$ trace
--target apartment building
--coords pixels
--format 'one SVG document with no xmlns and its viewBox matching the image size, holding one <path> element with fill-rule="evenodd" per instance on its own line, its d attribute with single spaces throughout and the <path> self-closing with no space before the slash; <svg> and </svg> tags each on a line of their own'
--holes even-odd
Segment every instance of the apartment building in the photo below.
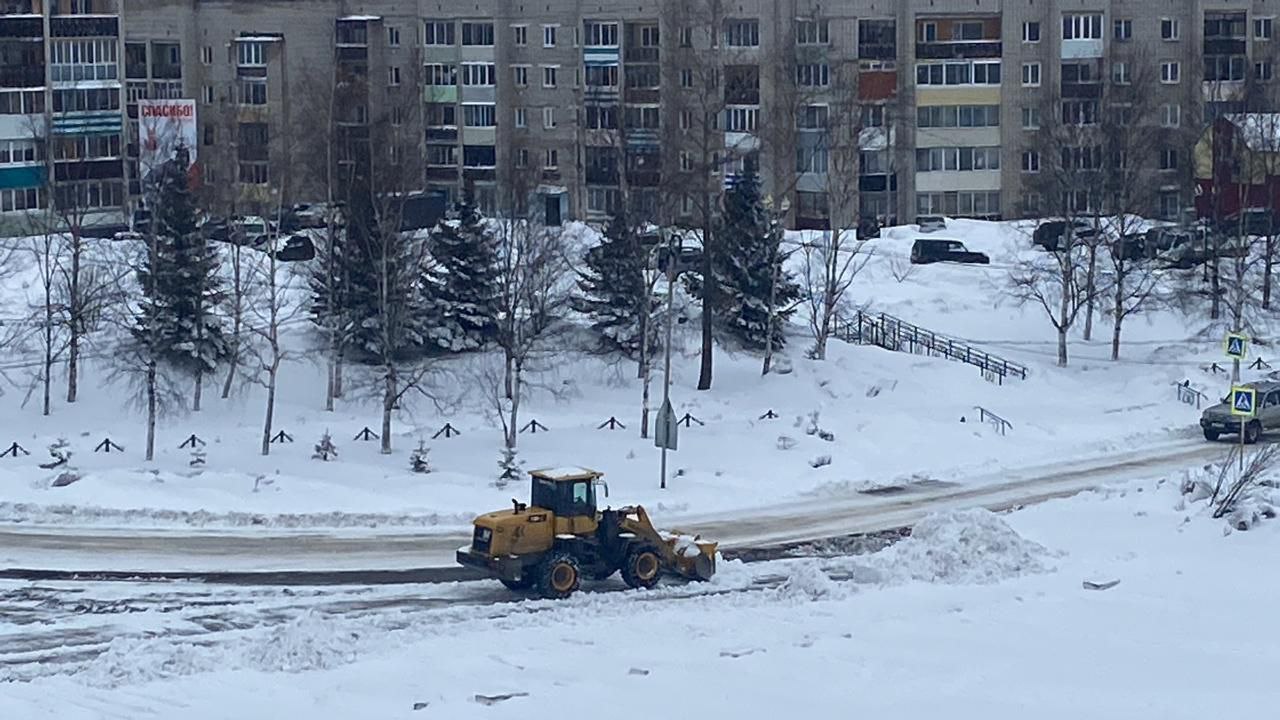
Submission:
<svg viewBox="0 0 1280 720">
<path fill-rule="evenodd" d="M 1149 76 L 1159 112 L 1146 120 L 1168 140 L 1150 174 L 1158 193 L 1149 212 L 1172 217 L 1191 202 L 1191 137 L 1219 114 L 1258 109 L 1253 89 L 1273 82 L 1274 0 L 754 0 L 580 0 L 447 2 L 428 0 L 0 0 L 0 221 L 9 230 L 27 210 L 68 202 L 92 206 L 107 223 L 138 197 L 137 99 L 190 98 L 198 104 L 202 194 L 224 209 L 242 211 L 276 203 L 324 199 L 342 173 L 412 154 L 415 188 L 456 196 L 467 188 L 488 212 L 532 212 L 549 221 L 603 218 L 625 200 L 661 221 L 697 223 L 700 208 L 750 162 L 760 170 L 766 191 L 795 227 L 849 226 L 862 216 L 906 223 L 919 214 L 999 218 L 1052 212 L 1055 205 L 1034 188 L 1040 161 L 1031 146 L 1047 112 L 1085 126 L 1114 111 L 1110 90 Z M 1085 192 L 1079 205 L 1106 202 Z"/>
</svg>

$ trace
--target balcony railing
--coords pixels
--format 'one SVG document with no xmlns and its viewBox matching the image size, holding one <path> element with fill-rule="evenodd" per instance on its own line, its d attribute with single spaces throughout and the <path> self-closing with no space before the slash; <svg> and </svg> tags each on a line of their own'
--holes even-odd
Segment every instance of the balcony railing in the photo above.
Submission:
<svg viewBox="0 0 1280 720">
<path fill-rule="evenodd" d="M 647 104 L 656 104 L 660 102 L 660 90 L 657 88 L 626 88 L 624 95 L 624 99 L 626 103 Z"/>
<path fill-rule="evenodd" d="M 588 165 L 585 170 L 585 174 L 586 182 L 590 184 L 598 184 L 617 185 L 618 175 L 616 168 L 595 166 Z"/>
<path fill-rule="evenodd" d="M 1246 54 L 1246 42 L 1244 39 L 1232 38 L 1205 38 L 1203 44 L 1203 55 L 1242 55 Z"/>
<path fill-rule="evenodd" d="M 55 37 L 116 37 L 119 33 L 119 19 L 114 16 L 77 16 L 73 17 L 50 17 L 50 36 Z"/>
<path fill-rule="evenodd" d="M 860 43 L 858 47 L 858 59 L 891 60 L 896 59 L 897 55 L 896 43 Z"/>
<path fill-rule="evenodd" d="M 1063 82 L 1061 86 L 1061 94 L 1063 98 L 1070 99 L 1097 99 L 1102 97 L 1103 84 L 1099 83 L 1071 83 Z"/>
<path fill-rule="evenodd" d="M 0 38 L 43 38 L 43 25 L 41 17 L 33 17 L 24 16 L 20 17 L 0 17 Z"/>
<path fill-rule="evenodd" d="M 1002 42 L 997 39 L 993 40 L 920 43 L 916 45 L 916 58 L 921 59 L 969 59 L 998 58 L 1002 56 Z"/>
<path fill-rule="evenodd" d="M 10 66 L 8 67 L 0 67 L 0 86 L 8 88 L 23 88 L 40 87 L 45 85 L 45 72 L 43 66 Z"/>
<path fill-rule="evenodd" d="M 629 184 L 634 187 L 658 187 L 661 183 L 661 172 L 657 170 L 632 170 L 625 173 Z"/>
<path fill-rule="evenodd" d="M 728 104 L 741 105 L 756 105 L 760 104 L 760 92 L 758 88 L 727 88 L 725 92 L 725 100 Z"/>
<path fill-rule="evenodd" d="M 152 79 L 175 80 L 182 78 L 182 69 L 181 65 L 167 64 L 152 64 Z"/>
<path fill-rule="evenodd" d="M 659 47 L 633 46 L 628 46 L 625 50 L 624 55 L 625 62 L 656 63 L 659 59 Z"/>
</svg>

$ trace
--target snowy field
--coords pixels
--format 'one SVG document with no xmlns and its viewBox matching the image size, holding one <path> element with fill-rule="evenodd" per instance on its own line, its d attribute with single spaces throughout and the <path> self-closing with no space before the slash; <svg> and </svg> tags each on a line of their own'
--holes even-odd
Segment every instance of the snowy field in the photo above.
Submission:
<svg viewBox="0 0 1280 720">
<path fill-rule="evenodd" d="M 0 668 L 0 688 L 0 716 L 11 718 L 239 718 L 513 718 L 545 713 L 588 715 L 606 706 L 616 718 L 649 718 L 659 711 L 686 717 L 777 718 L 807 711 L 836 717 L 873 716 L 974 719 L 1267 717 L 1280 699 L 1273 682 L 1280 649 L 1265 630 L 1277 584 L 1268 573 L 1280 538 L 1280 522 L 1264 523 L 1249 532 L 1233 532 L 1179 495 L 1179 476 L 1062 499 L 1002 516 L 974 510 L 934 517 L 916 527 L 916 535 L 872 556 L 725 564 L 712 583 L 634 592 L 590 591 L 567 601 L 493 601 L 493 583 L 374 589 L 205 589 L 185 583 L 131 586 L 1 583 Z M 1086 590 L 1082 583 L 1120 583 L 1106 590 Z"/>
<path fill-rule="evenodd" d="M 901 279 L 915 229 L 893 227 L 867 246 L 873 257 L 851 287 L 852 301 L 872 313 L 886 312 L 1029 366 L 1031 377 L 996 386 L 969 365 L 832 341 L 826 362 L 805 359 L 810 342 L 800 312 L 793 320 L 787 354 L 793 372 L 760 377 L 758 357 L 719 351 L 713 390 L 696 392 L 696 307 L 677 338 L 685 350 L 675 360 L 672 395 L 678 417 L 689 413 L 706 424 L 682 430 L 668 490 L 658 490 L 657 451 L 638 434 L 639 393 L 634 364 L 566 351 L 536 379 L 539 386 L 522 405 L 522 422 L 537 420 L 549 432 L 520 435 L 520 458 L 527 468 L 570 463 L 603 470 L 616 503 L 642 502 L 667 525 L 690 516 L 760 510 L 787 499 L 847 496 L 860 490 L 924 479 L 961 483 L 998 474 L 1001 468 L 1096 456 L 1194 437 L 1197 410 L 1177 402 L 1172 384 L 1186 379 L 1215 397 L 1226 382 L 1200 368 L 1221 358 L 1217 338 L 1200 319 L 1161 309 L 1129 320 L 1121 362 L 1109 358 L 1110 324 L 1099 317 L 1093 343 L 1073 337 L 1071 367 L 1055 368 L 1055 333 L 1040 308 L 1019 306 L 1009 298 L 1007 273 L 1018 257 L 1032 253 L 1028 228 L 1008 223 L 956 221 L 935 237 L 957 238 L 993 257 L 991 266 L 923 265 Z M 0 448 L 16 441 L 33 454 L 0 459 L 0 525 L 198 528 L 250 532 L 291 530 L 457 532 L 478 512 L 503 506 L 524 487 L 494 488 L 502 436 L 475 385 L 475 357 L 442 361 L 444 410 L 426 401 L 408 401 L 396 417 L 393 455 L 380 456 L 376 443 L 353 440 L 366 425 L 378 429 L 378 400 L 352 392 L 332 414 L 322 411 L 324 374 L 307 321 L 299 316 L 285 337 L 292 354 L 283 371 L 275 423 L 297 442 L 274 446 L 269 458 L 258 454 L 264 391 L 256 385 L 241 385 L 228 401 L 217 398 L 221 377 L 212 379 L 201 413 L 174 412 L 161 422 L 156 463 L 142 462 L 144 421 L 126 386 L 104 382 L 110 371 L 104 359 L 89 360 L 78 404 L 55 401 L 52 416 L 40 416 L 38 399 L 12 387 L 0 399 Z M 48 444 L 65 436 L 84 479 L 67 487 L 50 487 L 56 472 L 38 469 Z M 330 463 L 311 459 L 312 447 L 326 430 L 332 433 L 340 455 Z M 190 468 L 191 452 L 178 446 L 193 433 L 208 442 L 206 467 Z M 409 455 L 420 440 L 430 448 L 431 474 L 409 472 Z M 978 419 L 978 405 L 1012 422 L 1005 437 Z M 106 437 L 125 448 L 121 453 L 93 453 L 93 448 Z M 35 292 L 34 284 L 11 279 L 9 297 Z M 804 433 L 813 414 L 831 442 Z M 448 422 L 461 436 L 432 438 Z M 612 416 L 627 429 L 596 429 Z M 795 441 L 794 448 L 779 449 L 783 436 Z M 358 384 L 360 371 L 350 368 L 350 384 Z M 12 358 L 10 369 L 30 358 Z M 22 382 L 23 368 L 9 371 Z"/>
</svg>

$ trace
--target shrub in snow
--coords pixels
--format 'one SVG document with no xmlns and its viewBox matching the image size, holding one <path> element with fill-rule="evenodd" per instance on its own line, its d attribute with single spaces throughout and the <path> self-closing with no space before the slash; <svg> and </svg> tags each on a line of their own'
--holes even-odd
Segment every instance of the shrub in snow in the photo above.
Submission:
<svg viewBox="0 0 1280 720">
<path fill-rule="evenodd" d="M 501 454 L 499 462 L 499 474 L 495 481 L 495 486 L 501 489 L 506 487 L 508 483 L 514 480 L 518 481 L 522 474 L 522 463 L 518 457 L 516 448 L 508 447 L 504 447 Z"/>
<path fill-rule="evenodd" d="M 1181 485 L 1182 498 L 1178 503 L 1183 509 L 1203 501 L 1215 520 L 1225 518 L 1229 529 L 1249 530 L 1263 520 L 1276 517 L 1276 506 L 1280 504 L 1280 485 L 1274 477 L 1273 467 L 1280 458 L 1280 452 L 1273 446 L 1267 446 L 1254 451 L 1246 460 L 1241 470 L 1238 449 L 1234 447 L 1223 462 L 1205 466 L 1198 471 L 1185 472 Z"/>
<path fill-rule="evenodd" d="M 63 466 L 68 464 L 72 453 L 69 448 L 69 442 L 64 438 L 60 437 L 47 447 L 51 458 L 50 462 L 39 465 L 43 469 L 52 469 Z"/>
<path fill-rule="evenodd" d="M 832 464 L 832 457 L 829 455 L 821 455 L 810 460 L 809 463 L 813 468 L 818 468 Z"/>
<path fill-rule="evenodd" d="M 869 562 L 897 579 L 958 584 L 990 583 L 1028 573 L 1043 572 L 1051 568 L 1046 563 L 1056 554 L 1040 544 L 1023 538 L 998 516 L 983 508 L 930 515 L 915 525 L 911 536 L 870 557 Z"/>
<path fill-rule="evenodd" d="M 774 374 L 791 374 L 794 370 L 792 362 L 787 356 L 775 356 L 772 361 L 770 372 Z"/>
<path fill-rule="evenodd" d="M 412 453 L 410 459 L 410 467 L 413 472 L 418 473 L 430 473 L 432 469 L 429 464 L 428 459 L 429 449 L 425 447 L 424 441 L 420 440 L 418 446 Z"/>
<path fill-rule="evenodd" d="M 782 450 L 789 450 L 793 448 L 797 445 L 797 441 L 791 437 L 782 435 L 777 438 L 776 445 L 777 449 Z"/>
<path fill-rule="evenodd" d="M 311 459 L 318 459 L 324 461 L 328 461 L 338 456 L 338 450 L 332 441 L 330 433 L 326 430 L 321 439 L 314 447 L 314 452 Z"/>
</svg>

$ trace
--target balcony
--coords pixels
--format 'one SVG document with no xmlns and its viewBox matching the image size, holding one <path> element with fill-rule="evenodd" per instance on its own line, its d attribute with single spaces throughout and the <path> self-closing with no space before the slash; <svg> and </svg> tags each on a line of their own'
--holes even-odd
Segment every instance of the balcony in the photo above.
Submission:
<svg viewBox="0 0 1280 720">
<path fill-rule="evenodd" d="M 863 60 L 895 60 L 897 57 L 896 43 L 859 43 L 858 50 L 858 59 Z"/>
<path fill-rule="evenodd" d="M 588 165 L 585 170 L 585 178 L 587 183 L 592 184 L 617 185 L 618 180 L 618 173 L 616 167 L 592 165 Z"/>
<path fill-rule="evenodd" d="M 77 160 L 57 161 L 54 166 L 54 176 L 56 181 L 64 182 L 84 180 L 121 178 L 124 174 L 123 163 L 121 159 Z"/>
<path fill-rule="evenodd" d="M 468 167 L 463 169 L 463 176 L 464 180 L 475 181 L 493 181 L 496 177 L 496 172 L 494 168 L 474 168 Z"/>
<path fill-rule="evenodd" d="M 74 38 L 89 37 L 116 37 L 119 33 L 119 18 L 114 16 L 55 16 L 50 19 L 50 36 L 55 37 L 70 37 Z"/>
<path fill-rule="evenodd" d="M 626 88 L 624 95 L 624 100 L 626 103 L 639 104 L 658 104 L 660 101 L 660 88 Z"/>
<path fill-rule="evenodd" d="M 1242 55 L 1246 54 L 1246 40 L 1242 38 L 1214 37 L 1215 38 L 1206 37 L 1203 42 L 1203 55 Z"/>
<path fill-rule="evenodd" d="M 458 176 L 458 170 L 456 166 L 438 166 L 426 168 L 426 180 L 449 181 L 456 181 Z"/>
<path fill-rule="evenodd" d="M 629 46 L 625 49 L 624 58 L 627 63 L 657 63 L 659 60 L 659 47 Z"/>
<path fill-rule="evenodd" d="M 661 170 L 628 170 L 626 176 L 629 184 L 633 187 L 659 187 L 661 184 Z"/>
<path fill-rule="evenodd" d="M 45 85 L 45 72 L 43 66 L 9 66 L 0 68 L 0 86 L 7 88 L 30 88 L 41 87 Z"/>
<path fill-rule="evenodd" d="M 1061 85 L 1061 96 L 1065 99 L 1098 99 L 1102 97 L 1103 83 L 1071 83 L 1063 82 Z"/>
<path fill-rule="evenodd" d="M 8 17 L 0 17 L 0 38 L 9 39 L 43 39 L 43 25 L 41 17 L 21 16 L 10 16 Z"/>
<path fill-rule="evenodd" d="M 935 60 L 940 59 L 973 59 L 1000 58 L 1002 54 L 1002 41 L 998 39 L 993 40 L 959 41 L 920 43 L 916 45 L 916 55 L 917 59 Z"/>
<path fill-rule="evenodd" d="M 425 137 L 428 142 L 442 142 L 455 143 L 459 135 L 458 127 L 427 127 L 425 133 Z"/>
<path fill-rule="evenodd" d="M 619 94 L 619 90 L 618 86 L 588 85 L 584 91 L 584 98 L 586 102 L 596 104 L 616 104 Z"/>
<path fill-rule="evenodd" d="M 436 104 L 443 103 L 457 103 L 459 93 L 457 85 L 428 85 L 423 88 L 424 102 Z"/>
<path fill-rule="evenodd" d="M 178 80 L 182 79 L 182 65 L 153 63 L 151 70 L 153 79 L 162 80 Z"/>
<path fill-rule="evenodd" d="M 760 91 L 758 87 L 730 87 L 725 89 L 725 100 L 726 104 L 739 105 L 760 105 Z"/>
</svg>

